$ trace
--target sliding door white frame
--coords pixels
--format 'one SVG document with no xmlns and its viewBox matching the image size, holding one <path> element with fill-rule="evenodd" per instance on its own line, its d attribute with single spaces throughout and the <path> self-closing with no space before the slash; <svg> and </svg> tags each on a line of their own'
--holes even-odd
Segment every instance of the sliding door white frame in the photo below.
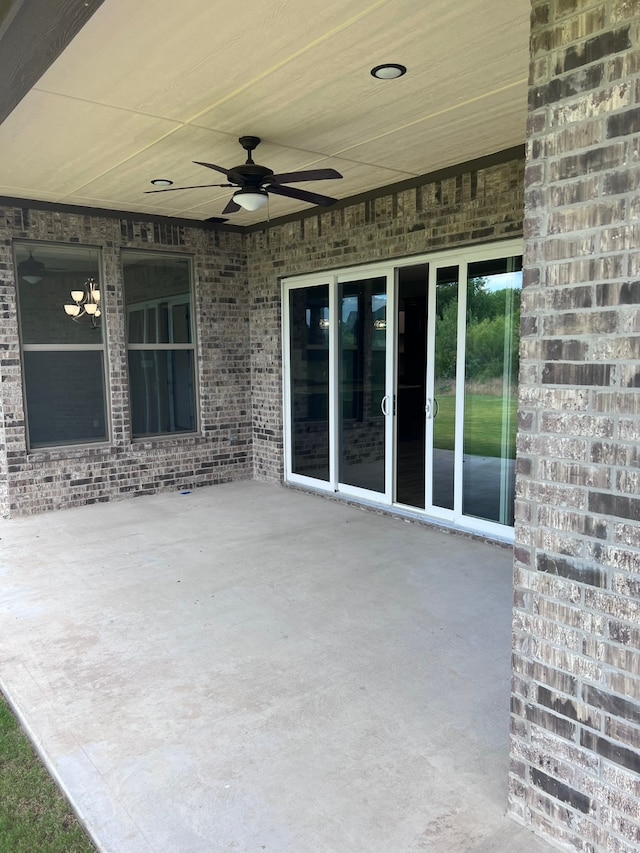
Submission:
<svg viewBox="0 0 640 853">
<path fill-rule="evenodd" d="M 468 263 L 521 255 L 522 243 L 517 240 L 463 248 L 369 264 L 338 271 L 282 279 L 283 413 L 285 452 L 285 481 L 315 490 L 340 494 L 353 500 L 393 507 L 398 514 L 426 520 L 432 519 L 441 524 L 504 541 L 513 541 L 513 528 L 492 521 L 464 515 L 462 510 L 464 449 L 465 355 L 467 274 Z M 396 308 L 398 272 L 402 267 L 429 264 L 427 359 L 427 399 L 434 398 L 434 380 L 436 275 L 439 267 L 458 266 L 458 325 L 455 421 L 454 480 L 454 509 L 450 510 L 433 505 L 430 477 L 425 477 L 425 510 L 394 503 L 396 471 L 396 359 L 397 347 Z M 387 401 L 385 419 L 385 492 L 381 493 L 342 484 L 338 480 L 339 426 L 338 422 L 339 400 L 337 353 L 338 345 L 338 284 L 383 276 L 387 279 L 387 312 L 385 378 Z M 292 469 L 291 397 L 291 360 L 289 295 L 295 288 L 329 285 L 329 480 L 325 481 L 295 473 Z M 426 417 L 427 466 L 433 447 L 433 418 Z"/>
</svg>

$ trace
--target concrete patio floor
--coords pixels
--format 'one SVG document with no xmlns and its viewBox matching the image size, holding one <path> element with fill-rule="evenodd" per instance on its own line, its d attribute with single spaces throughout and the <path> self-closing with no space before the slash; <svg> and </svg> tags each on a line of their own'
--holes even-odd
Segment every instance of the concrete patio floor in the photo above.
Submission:
<svg viewBox="0 0 640 853">
<path fill-rule="evenodd" d="M 0 685 L 102 852 L 111 853 L 426 853 L 430 852 L 541 853 L 552 849 L 505 816 L 507 791 L 511 578 L 511 553 L 504 549 L 275 486 L 246 482 L 92 506 L 0 522 Z"/>
</svg>

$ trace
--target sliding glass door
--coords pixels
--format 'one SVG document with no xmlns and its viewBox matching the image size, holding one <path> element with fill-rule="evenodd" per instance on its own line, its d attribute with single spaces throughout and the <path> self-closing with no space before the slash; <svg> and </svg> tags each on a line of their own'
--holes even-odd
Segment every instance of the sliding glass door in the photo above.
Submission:
<svg viewBox="0 0 640 853">
<path fill-rule="evenodd" d="M 393 442 L 393 353 L 388 322 L 389 303 L 393 301 L 391 276 L 383 274 L 369 277 L 334 276 L 324 282 L 293 283 L 284 290 L 284 343 L 287 411 L 285 434 L 288 451 L 287 480 L 323 488 L 349 496 L 390 504 L 392 495 L 391 449 Z"/>
<path fill-rule="evenodd" d="M 483 529 L 485 522 L 513 526 L 520 301 L 522 266 L 520 255 L 451 264 L 446 260 L 429 264 L 424 370 L 425 374 L 425 502 L 414 504 L 434 516 L 455 523 L 462 519 L 477 519 L 470 526 Z M 396 500 L 403 503 L 403 495 L 398 488 Z"/>
<path fill-rule="evenodd" d="M 428 516 L 447 524 L 496 535 L 513 525 L 521 260 L 514 243 L 501 246 L 469 249 L 331 275 L 287 280 L 284 285 L 284 339 L 287 469 L 288 481 Z"/>
</svg>

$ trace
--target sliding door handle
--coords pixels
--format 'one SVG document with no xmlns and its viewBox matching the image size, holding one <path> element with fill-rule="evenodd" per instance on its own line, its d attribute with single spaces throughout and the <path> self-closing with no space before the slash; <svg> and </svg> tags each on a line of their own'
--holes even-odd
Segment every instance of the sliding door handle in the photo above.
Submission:
<svg viewBox="0 0 640 853">
<path fill-rule="evenodd" d="M 388 403 L 390 398 L 389 395 L 385 395 L 382 399 L 380 405 L 381 411 L 384 416 L 386 416 L 389 414 L 388 407 Z"/>
</svg>

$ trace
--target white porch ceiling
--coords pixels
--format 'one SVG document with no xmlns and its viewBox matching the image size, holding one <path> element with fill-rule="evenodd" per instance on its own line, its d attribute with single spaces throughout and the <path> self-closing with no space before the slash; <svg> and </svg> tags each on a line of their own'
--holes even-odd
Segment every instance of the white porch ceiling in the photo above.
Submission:
<svg viewBox="0 0 640 853">
<path fill-rule="evenodd" d="M 277 172 L 329 167 L 343 173 L 344 179 L 294 185 L 341 199 L 521 144 L 525 135 L 530 0 L 272 0 L 233 2 L 221 0 L 155 0 L 151 3 L 106 0 L 0 126 L 0 195 L 68 204 L 202 220 L 219 215 L 234 190 L 215 188 L 145 195 L 153 178 L 170 178 L 176 186 L 222 182 L 225 177 L 191 162 L 198 159 L 229 167 L 245 162 L 245 153 L 237 142 L 239 135 L 256 135 L 263 139 L 253 159 Z M 308 209 L 310 205 L 272 195 L 268 209 L 230 214 L 228 223 L 246 225 Z M 388 81 L 374 80 L 369 69 L 384 62 L 402 63 L 408 70 L 404 78 Z"/>
</svg>

